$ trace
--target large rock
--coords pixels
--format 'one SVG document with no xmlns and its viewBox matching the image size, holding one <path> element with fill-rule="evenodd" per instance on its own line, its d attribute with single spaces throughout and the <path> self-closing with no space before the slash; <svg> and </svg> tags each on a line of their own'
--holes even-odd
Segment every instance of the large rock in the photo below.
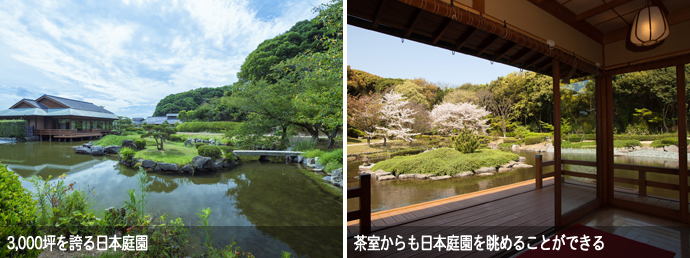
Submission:
<svg viewBox="0 0 690 258">
<path fill-rule="evenodd" d="M 237 162 L 232 160 L 224 160 L 223 163 L 223 167 L 226 168 L 232 169 L 233 168 L 237 166 Z"/>
<path fill-rule="evenodd" d="M 532 165 L 522 163 L 518 164 L 517 164 L 512 167 L 514 169 L 527 168 L 531 168 L 534 166 Z"/>
<path fill-rule="evenodd" d="M 81 146 L 88 148 L 89 148 L 93 147 L 93 143 L 89 142 L 90 143 L 86 143 Z"/>
<path fill-rule="evenodd" d="M 521 156 L 520 156 L 517 161 L 517 162 L 521 162 L 522 163 L 526 162 L 526 158 Z"/>
<path fill-rule="evenodd" d="M 195 156 L 197 157 L 194 157 L 191 163 L 192 167 L 193 168 L 195 172 L 209 172 L 214 170 L 215 166 L 215 165 L 212 159 L 208 157 L 199 156 Z"/>
<path fill-rule="evenodd" d="M 335 185 L 342 185 L 343 177 L 343 168 L 339 168 L 334 170 L 331 172 L 331 182 Z"/>
<path fill-rule="evenodd" d="M 123 142 L 121 146 L 121 147 L 125 148 L 123 147 L 128 147 L 132 149 L 137 149 L 137 147 L 132 140 L 123 140 Z"/>
<path fill-rule="evenodd" d="M 492 173 L 496 172 L 496 168 L 492 167 L 482 167 L 479 169 L 475 170 L 475 174 L 479 174 Z"/>
<path fill-rule="evenodd" d="M 181 172 L 188 173 L 192 173 L 193 171 L 192 166 L 189 164 L 187 164 L 181 167 L 183 168 L 179 169 L 183 171 Z"/>
<path fill-rule="evenodd" d="M 427 179 L 431 176 L 433 175 L 431 174 L 417 174 L 416 178 L 419 179 Z"/>
<path fill-rule="evenodd" d="M 373 173 L 373 175 L 376 179 L 377 178 L 384 176 L 392 175 L 392 173 L 384 171 L 385 170 L 378 170 Z"/>
<path fill-rule="evenodd" d="M 148 169 L 152 169 L 156 167 L 156 162 L 151 160 L 145 160 L 143 161 L 141 166 L 144 168 Z"/>
<path fill-rule="evenodd" d="M 102 146 L 93 146 L 91 149 L 91 154 L 94 156 L 103 156 L 105 153 L 105 148 Z"/>
<path fill-rule="evenodd" d="M 156 167 L 163 171 L 176 171 L 178 170 L 178 166 L 175 164 L 173 164 L 160 162 L 158 163 L 157 163 Z"/>
<path fill-rule="evenodd" d="M 122 146 L 113 145 L 105 147 L 105 153 L 108 154 L 118 154 L 119 150 L 121 147 Z"/>
<path fill-rule="evenodd" d="M 80 147 L 76 148 L 75 152 L 78 154 L 82 154 L 91 155 L 91 149 L 86 147 Z"/>
<path fill-rule="evenodd" d="M 455 175 L 453 176 L 455 177 L 468 177 L 473 175 L 475 174 L 470 171 L 467 171 L 459 173 Z"/>
<path fill-rule="evenodd" d="M 214 170 L 222 170 L 223 168 L 223 161 L 221 160 L 222 161 L 218 161 L 214 162 Z"/>
<path fill-rule="evenodd" d="M 419 174 L 400 174 L 399 176 L 398 174 L 398 179 L 416 179 L 416 176 Z"/>
<path fill-rule="evenodd" d="M 520 145 L 514 144 L 511 146 L 511 151 L 515 151 L 514 152 L 519 150 L 520 149 Z"/>
<path fill-rule="evenodd" d="M 301 163 L 304 162 L 305 158 L 304 156 L 300 155 L 298 155 L 296 161 L 297 163 Z"/>
<path fill-rule="evenodd" d="M 502 167 L 498 169 L 499 174 L 500 173 L 507 172 L 513 170 L 510 168 L 506 168 Z"/>
<path fill-rule="evenodd" d="M 452 178 L 452 176 L 446 175 L 444 176 L 437 176 L 429 177 L 429 179 L 434 181 L 439 180 L 443 180 Z"/>
<path fill-rule="evenodd" d="M 396 177 L 392 175 L 385 175 L 387 176 L 383 176 L 377 177 L 377 180 L 382 181 L 388 180 L 392 180 L 396 179 Z"/>
<path fill-rule="evenodd" d="M 673 152 L 678 153 L 679 149 L 678 146 L 674 145 L 664 146 L 664 151 L 669 152 Z"/>
</svg>

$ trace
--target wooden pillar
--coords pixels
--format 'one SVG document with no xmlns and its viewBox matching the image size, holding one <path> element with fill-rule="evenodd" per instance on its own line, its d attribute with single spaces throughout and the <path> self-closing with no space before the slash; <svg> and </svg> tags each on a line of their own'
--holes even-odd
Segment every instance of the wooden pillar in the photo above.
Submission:
<svg viewBox="0 0 690 258">
<path fill-rule="evenodd" d="M 535 155 L 535 188 L 537 189 L 541 189 L 542 187 L 542 170 L 543 172 L 542 165 L 542 155 Z"/>
<path fill-rule="evenodd" d="M 360 174 L 360 185 L 361 193 L 359 198 L 360 204 L 360 208 L 359 206 L 361 216 L 359 222 L 359 229 L 360 235 L 369 235 L 371 232 L 371 175 L 368 173 Z"/>
<path fill-rule="evenodd" d="M 608 204 L 605 197 L 605 180 L 604 171 L 606 171 L 606 162 L 603 161 L 604 153 L 603 142 L 605 135 L 604 125 L 606 120 L 605 118 L 606 112 L 604 112 L 603 104 L 604 96 L 604 78 L 598 75 L 595 80 L 596 126 L 596 153 L 597 175 L 596 174 L 597 182 L 596 181 L 597 189 L 597 196 L 602 202 L 602 206 L 606 207 Z"/>
<path fill-rule="evenodd" d="M 553 122 L 554 130 L 553 144 L 554 148 L 554 165 L 555 201 L 554 212 L 555 210 L 555 225 L 557 228 L 563 226 L 562 223 L 561 203 L 562 197 L 562 183 L 561 179 L 562 175 L 561 164 L 562 163 L 561 156 L 561 129 L 560 122 L 561 124 L 560 105 L 560 62 L 554 58 L 552 67 L 553 71 L 552 77 L 553 79 L 553 88 L 554 110 Z"/>
<path fill-rule="evenodd" d="M 614 181 L 613 140 L 613 98 L 612 77 L 607 75 L 604 79 L 605 83 L 605 94 L 603 103 L 606 114 L 606 119 L 604 124 L 605 132 L 604 159 L 606 163 L 605 178 L 606 200 L 609 204 L 613 198 Z"/>
<path fill-rule="evenodd" d="M 688 174 L 687 165 L 688 167 L 687 158 L 687 125 L 686 102 L 686 93 L 685 72 L 684 65 L 676 65 L 677 89 L 678 126 L 679 168 L 679 199 L 680 205 L 681 221 L 687 223 L 689 222 L 688 215 Z"/>
</svg>

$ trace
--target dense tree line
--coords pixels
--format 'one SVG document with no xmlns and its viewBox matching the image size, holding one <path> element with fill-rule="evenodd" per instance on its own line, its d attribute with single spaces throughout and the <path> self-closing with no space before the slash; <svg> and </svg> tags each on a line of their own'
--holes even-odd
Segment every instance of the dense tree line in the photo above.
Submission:
<svg viewBox="0 0 690 258">
<path fill-rule="evenodd" d="M 223 96 L 230 88 L 230 86 L 222 86 L 224 87 L 210 88 L 212 87 L 194 89 L 189 91 L 169 95 L 159 101 L 154 112 L 153 116 L 164 116 L 170 113 L 178 113 L 183 110 L 194 110 L 208 100 L 214 98 Z"/>
<path fill-rule="evenodd" d="M 553 81 L 551 77 L 533 72 L 514 72 L 491 81 L 486 84 L 466 84 L 455 86 L 429 82 L 423 78 L 407 79 L 384 78 L 348 67 L 348 89 L 349 101 L 353 101 L 352 112 L 348 109 L 348 118 L 353 117 L 354 124 L 348 122 L 348 126 L 360 130 L 373 128 L 371 118 L 364 123 L 354 117 L 363 115 L 358 111 L 365 110 L 370 114 L 375 111 L 359 107 L 367 105 L 361 101 L 378 102 L 378 96 L 391 90 L 402 94 L 409 103 L 407 107 L 415 110 L 414 123 L 409 125 L 415 132 L 428 134 L 439 133 L 439 129 L 431 123 L 430 112 L 434 107 L 444 103 L 471 103 L 485 108 L 492 113 L 488 116 L 491 134 L 504 135 L 521 127 L 534 132 L 548 132 L 553 129 L 553 116 Z M 675 67 L 658 69 L 613 76 L 614 120 L 614 133 L 645 134 L 671 132 L 677 130 L 676 93 Z M 562 126 L 563 133 L 595 133 L 596 121 L 595 83 L 592 76 L 572 80 L 560 86 Z M 690 74 L 690 66 L 685 66 L 686 74 Z"/>
</svg>

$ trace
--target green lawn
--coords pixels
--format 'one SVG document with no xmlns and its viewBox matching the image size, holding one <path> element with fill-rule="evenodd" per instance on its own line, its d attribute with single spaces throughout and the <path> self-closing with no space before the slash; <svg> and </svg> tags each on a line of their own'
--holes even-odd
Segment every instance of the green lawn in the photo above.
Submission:
<svg viewBox="0 0 690 258">
<path fill-rule="evenodd" d="M 584 142 L 576 142 L 562 141 L 561 146 L 561 148 L 572 148 L 576 149 L 595 148 L 596 146 L 596 142 L 593 141 L 589 142 L 590 141 Z"/>
<path fill-rule="evenodd" d="M 138 151 L 137 152 L 134 157 L 137 158 L 141 158 L 147 160 L 152 160 L 157 162 L 174 163 L 172 164 L 182 165 L 189 164 L 194 157 L 198 155 L 197 149 L 192 147 L 183 147 L 183 143 L 171 142 L 165 142 L 163 150 L 157 150 L 155 144 L 147 145 L 146 149 Z"/>
<path fill-rule="evenodd" d="M 519 155 L 510 152 L 488 149 L 478 149 L 473 153 L 465 154 L 450 148 L 442 148 L 415 155 L 409 156 L 400 156 L 376 163 L 371 170 L 374 171 L 381 169 L 385 171 L 392 172 L 397 171 L 401 174 L 423 174 L 446 175 L 453 175 L 465 171 L 475 170 L 484 167 L 496 167 L 518 159 Z"/>
</svg>

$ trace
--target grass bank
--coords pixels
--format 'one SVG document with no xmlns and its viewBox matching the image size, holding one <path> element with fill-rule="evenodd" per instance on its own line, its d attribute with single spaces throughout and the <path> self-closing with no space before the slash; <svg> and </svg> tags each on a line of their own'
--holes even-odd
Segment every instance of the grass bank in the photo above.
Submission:
<svg viewBox="0 0 690 258">
<path fill-rule="evenodd" d="M 374 171 L 381 169 L 391 172 L 397 171 L 402 174 L 423 174 L 446 175 L 453 175 L 465 171 L 475 170 L 484 167 L 496 167 L 517 159 L 518 155 L 510 152 L 488 149 L 479 149 L 474 153 L 464 154 L 454 149 L 448 148 L 441 148 L 416 155 L 408 156 L 400 156 L 377 163 L 371 170 Z"/>
<path fill-rule="evenodd" d="M 309 171 L 311 170 L 305 169 L 299 169 L 300 172 L 311 179 L 325 192 L 342 202 L 343 200 L 343 195 L 340 189 L 324 181 L 323 177 L 327 175 Z"/>
</svg>

